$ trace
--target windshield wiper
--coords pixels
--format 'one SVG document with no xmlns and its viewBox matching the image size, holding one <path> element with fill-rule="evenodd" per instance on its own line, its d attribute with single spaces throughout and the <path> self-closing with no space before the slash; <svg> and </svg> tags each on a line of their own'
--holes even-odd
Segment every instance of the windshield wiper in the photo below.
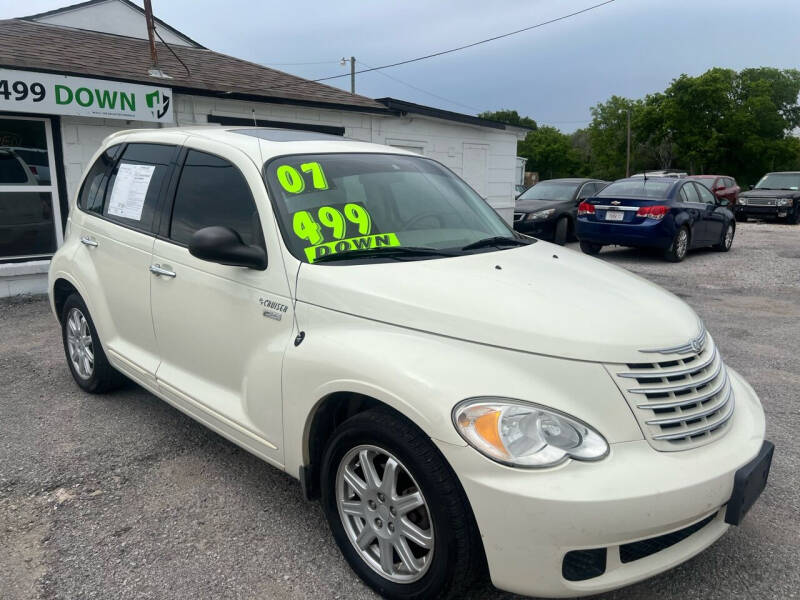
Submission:
<svg viewBox="0 0 800 600">
<path fill-rule="evenodd" d="M 477 249 L 490 246 L 513 245 L 516 246 L 528 245 L 532 242 L 515 238 L 511 238 L 503 236 L 495 236 L 493 237 L 485 238 L 469 244 L 463 247 L 462 250 L 468 250 Z"/>
<path fill-rule="evenodd" d="M 454 253 L 425 247 L 383 246 L 384 247 L 361 250 L 348 250 L 341 252 L 329 254 L 321 256 L 314 261 L 314 264 L 334 261 L 367 258 L 396 258 L 406 256 L 443 256 L 450 257 L 459 255 Z"/>
</svg>

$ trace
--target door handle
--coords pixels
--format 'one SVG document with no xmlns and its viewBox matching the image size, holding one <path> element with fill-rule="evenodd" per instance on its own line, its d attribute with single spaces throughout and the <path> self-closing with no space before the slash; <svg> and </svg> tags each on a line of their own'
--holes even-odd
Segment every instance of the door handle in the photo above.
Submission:
<svg viewBox="0 0 800 600">
<path fill-rule="evenodd" d="M 81 237 L 80 240 L 81 243 L 87 246 L 93 247 L 97 247 L 99 245 L 98 242 L 93 239 L 86 237 Z"/>
<path fill-rule="evenodd" d="M 158 264 L 154 264 L 149 267 L 149 271 L 157 276 L 164 276 L 172 278 L 176 277 L 176 273 L 165 268 L 163 268 Z"/>
</svg>

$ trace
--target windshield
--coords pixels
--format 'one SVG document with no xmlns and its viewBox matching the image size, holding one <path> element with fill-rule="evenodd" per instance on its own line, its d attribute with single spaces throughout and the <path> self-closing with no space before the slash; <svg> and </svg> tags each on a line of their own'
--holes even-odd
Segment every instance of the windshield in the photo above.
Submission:
<svg viewBox="0 0 800 600">
<path fill-rule="evenodd" d="M 756 184 L 755 189 L 779 189 L 796 190 L 800 189 L 800 173 L 771 173 L 766 175 Z"/>
<path fill-rule="evenodd" d="M 566 201 L 572 199 L 576 189 L 581 184 L 572 182 L 543 181 L 536 184 L 519 196 L 518 200 L 535 200 Z"/>
<path fill-rule="evenodd" d="M 640 178 L 642 179 L 617 181 L 609 185 L 597 194 L 598 197 L 617 197 L 626 196 L 633 197 L 662 198 L 666 197 L 668 191 L 675 182 L 669 182 Z"/>
<path fill-rule="evenodd" d="M 436 162 L 424 158 L 400 155 L 354 153 L 342 154 L 290 155 L 268 162 L 266 173 L 269 190 L 274 199 L 283 236 L 291 253 L 304 262 L 314 262 L 324 256 L 352 251 L 365 250 L 364 257 L 379 255 L 379 251 L 393 248 L 455 250 L 465 254 L 464 247 L 479 241 L 497 237 L 514 239 L 515 234 L 484 200 L 461 180 Z M 429 258 L 446 254 L 439 253 L 420 254 Z"/>
</svg>

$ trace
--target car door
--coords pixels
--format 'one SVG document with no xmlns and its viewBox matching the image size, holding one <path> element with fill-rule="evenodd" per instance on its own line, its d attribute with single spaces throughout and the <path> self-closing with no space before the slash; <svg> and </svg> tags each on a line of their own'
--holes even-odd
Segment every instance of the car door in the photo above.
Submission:
<svg viewBox="0 0 800 600">
<path fill-rule="evenodd" d="M 704 236 L 705 242 L 711 244 L 719 242 L 722 237 L 722 232 L 727 219 L 723 208 L 719 206 L 719 202 L 713 193 L 700 184 L 695 183 L 701 201 L 705 206 L 702 216 L 704 223 Z"/>
<path fill-rule="evenodd" d="M 281 380 L 282 356 L 292 334 L 293 319 L 287 275 L 280 253 L 277 230 L 261 175 L 253 162 L 241 151 L 196 139 L 185 150 L 183 163 L 173 182 L 174 198 L 153 249 L 152 300 L 153 320 L 162 362 L 157 370 L 157 384 L 173 402 L 257 454 L 277 464 L 282 464 L 282 433 Z M 232 227 L 246 243 L 262 246 L 266 250 L 268 265 L 265 270 L 223 265 L 199 259 L 189 253 L 188 246 L 193 232 L 208 226 Z"/>
<path fill-rule="evenodd" d="M 170 178 L 179 149 L 179 145 L 140 143 L 130 143 L 109 150 L 99 157 L 86 177 L 78 202 L 82 215 L 72 222 L 79 230 L 81 245 L 74 260 L 82 266 L 84 283 L 88 289 L 86 298 L 105 350 L 111 361 L 120 369 L 152 383 L 159 360 L 150 307 L 150 267 L 159 202 Z"/>
<path fill-rule="evenodd" d="M 703 186 L 696 185 L 691 181 L 685 181 L 682 186 L 679 193 L 683 208 L 688 213 L 690 218 L 691 238 L 691 245 L 694 247 L 705 244 L 707 239 L 706 225 L 704 219 L 704 214 L 706 210 L 706 204 L 700 201 L 698 188 Z"/>
</svg>

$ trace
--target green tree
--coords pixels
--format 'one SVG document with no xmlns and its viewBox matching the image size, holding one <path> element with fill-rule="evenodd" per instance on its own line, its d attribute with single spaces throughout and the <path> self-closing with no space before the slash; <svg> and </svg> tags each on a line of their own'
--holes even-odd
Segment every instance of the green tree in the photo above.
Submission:
<svg viewBox="0 0 800 600">
<path fill-rule="evenodd" d="M 520 116 L 516 110 L 504 109 L 496 111 L 486 111 L 478 114 L 477 116 L 481 118 L 497 121 L 518 126 L 529 127 L 533 129 L 537 129 L 537 124 L 535 120 L 529 117 Z"/>
<path fill-rule="evenodd" d="M 542 126 L 529 133 L 525 140 L 519 143 L 518 153 L 527 159 L 526 169 L 530 171 L 537 171 L 541 179 L 546 179 L 575 176 L 581 167 L 580 155 L 572 144 L 571 138 L 554 127 L 548 126 Z"/>
</svg>

